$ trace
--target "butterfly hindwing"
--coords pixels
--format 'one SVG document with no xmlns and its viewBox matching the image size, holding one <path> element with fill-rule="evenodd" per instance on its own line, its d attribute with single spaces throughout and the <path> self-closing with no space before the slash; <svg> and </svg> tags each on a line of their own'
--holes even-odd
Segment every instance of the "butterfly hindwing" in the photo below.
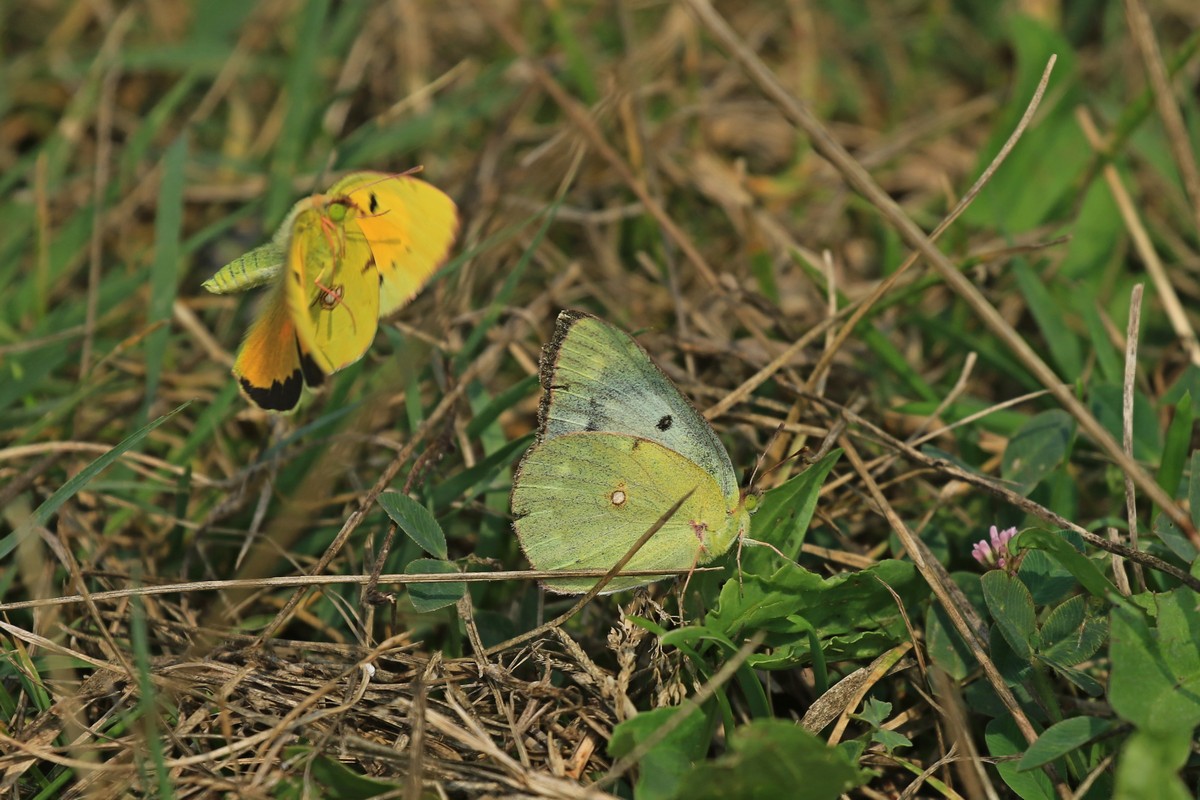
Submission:
<svg viewBox="0 0 1200 800">
<path fill-rule="evenodd" d="M 259 408 L 277 411 L 290 411 L 297 405 L 304 385 L 303 364 L 295 331 L 281 285 L 271 290 L 263 299 L 255 319 L 241 344 L 233 369 L 234 374 L 244 395 Z"/>
<path fill-rule="evenodd" d="M 609 569 L 681 498 L 688 498 L 638 553 L 626 568 L 688 570 L 725 553 L 735 541 L 749 533 L 749 509 L 738 489 L 729 456 L 713 430 L 631 337 L 593 316 L 569 311 L 560 314 L 553 341 L 543 351 L 541 366 L 543 389 L 538 437 L 517 469 L 511 497 L 515 531 L 531 564 L 538 570 Z M 544 582 L 548 589 L 566 593 L 586 592 L 596 579 L 555 578 Z M 659 580 L 653 577 L 624 577 L 610 583 L 607 592 L 630 588 Z"/>
<path fill-rule="evenodd" d="M 607 569 L 617 562 L 660 516 L 690 490 L 694 494 L 636 554 L 625 569 L 668 569 L 686 571 L 723 553 L 748 525 L 748 513 L 741 507 L 731 514 L 718 483 L 701 467 L 661 444 L 629 435 L 581 431 L 556 437 L 533 446 L 521 463 L 512 493 L 514 525 L 524 551 L 535 570 Z M 584 593 L 596 583 L 596 577 L 545 580 L 546 588 L 565 593 Z M 662 578 L 648 577 L 615 578 L 605 589 L 605 593 L 636 587 Z"/>
</svg>

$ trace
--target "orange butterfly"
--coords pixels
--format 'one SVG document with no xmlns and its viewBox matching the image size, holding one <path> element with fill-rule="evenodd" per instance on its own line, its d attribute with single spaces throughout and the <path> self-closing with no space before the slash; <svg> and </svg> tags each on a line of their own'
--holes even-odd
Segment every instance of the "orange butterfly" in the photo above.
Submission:
<svg viewBox="0 0 1200 800">
<path fill-rule="evenodd" d="M 374 339 L 378 319 L 403 307 L 420 291 L 447 256 L 459 228 L 455 203 L 440 190 L 411 176 L 357 171 L 336 182 L 326 193 L 298 201 L 271 242 L 226 265 L 203 285 L 211 292 L 226 293 L 274 283 L 239 349 L 233 371 L 246 398 L 263 409 L 289 412 L 298 404 L 304 384 L 313 387 L 323 384 L 325 376 L 358 361 Z"/>
</svg>

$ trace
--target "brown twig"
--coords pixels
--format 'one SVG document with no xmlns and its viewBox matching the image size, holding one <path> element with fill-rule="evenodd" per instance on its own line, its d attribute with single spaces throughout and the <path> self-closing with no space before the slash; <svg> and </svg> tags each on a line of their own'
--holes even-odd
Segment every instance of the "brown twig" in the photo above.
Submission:
<svg viewBox="0 0 1200 800">
<path fill-rule="evenodd" d="M 1122 419 L 1123 445 L 1128 454 L 1133 457 L 1133 438 L 1137 358 L 1143 288 L 1142 284 L 1136 284 L 1131 291 L 1130 310 L 1127 329 L 1123 389 Z M 1129 476 L 1125 474 L 1124 479 L 1129 539 L 1130 546 L 1135 550 L 1139 550 L 1136 496 L 1136 489 Z M 1140 563 L 1136 561 L 1133 564 L 1135 578 L 1139 591 L 1145 592 L 1146 586 Z"/>
</svg>

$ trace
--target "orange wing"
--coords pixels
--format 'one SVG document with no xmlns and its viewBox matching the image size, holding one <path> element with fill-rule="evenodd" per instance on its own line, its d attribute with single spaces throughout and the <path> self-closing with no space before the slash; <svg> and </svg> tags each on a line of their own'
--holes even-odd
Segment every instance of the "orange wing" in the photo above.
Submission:
<svg viewBox="0 0 1200 800">
<path fill-rule="evenodd" d="M 264 298 L 259 310 L 240 347 L 233 369 L 243 394 L 250 401 L 262 409 L 285 412 L 293 411 L 300 398 L 304 384 L 314 387 L 321 385 L 325 376 L 308 353 L 302 351 L 287 305 L 282 283 L 278 283 Z"/>
</svg>

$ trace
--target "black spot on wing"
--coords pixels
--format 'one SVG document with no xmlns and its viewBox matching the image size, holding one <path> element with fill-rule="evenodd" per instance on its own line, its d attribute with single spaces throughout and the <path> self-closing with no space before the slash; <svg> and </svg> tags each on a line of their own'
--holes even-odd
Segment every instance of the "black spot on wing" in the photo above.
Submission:
<svg viewBox="0 0 1200 800">
<path fill-rule="evenodd" d="M 668 414 L 662 417 L 656 424 L 657 429 L 664 432 L 670 429 L 673 423 L 672 415 Z"/>
<path fill-rule="evenodd" d="M 370 192 L 369 195 L 368 211 L 373 214 L 377 212 L 379 207 L 377 196 L 375 192 Z"/>
</svg>

